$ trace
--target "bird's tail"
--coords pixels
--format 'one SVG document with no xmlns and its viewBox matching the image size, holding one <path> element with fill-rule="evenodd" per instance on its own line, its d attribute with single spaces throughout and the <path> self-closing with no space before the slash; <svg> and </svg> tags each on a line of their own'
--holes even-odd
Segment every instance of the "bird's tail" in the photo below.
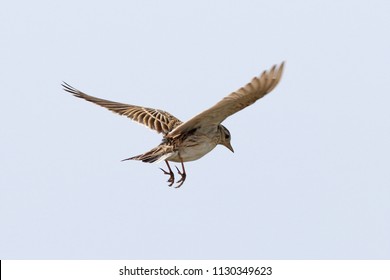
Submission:
<svg viewBox="0 0 390 280">
<path fill-rule="evenodd" d="M 166 146 L 159 145 L 151 150 L 143 154 L 124 159 L 121 161 L 134 160 L 138 160 L 144 162 L 152 163 L 157 162 L 164 160 L 172 155 L 173 153 L 169 151 L 166 151 Z"/>
</svg>

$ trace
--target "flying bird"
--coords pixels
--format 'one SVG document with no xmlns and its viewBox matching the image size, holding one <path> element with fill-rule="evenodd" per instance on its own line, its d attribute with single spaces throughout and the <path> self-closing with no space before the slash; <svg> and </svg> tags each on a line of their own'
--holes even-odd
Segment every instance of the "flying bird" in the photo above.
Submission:
<svg viewBox="0 0 390 280">
<path fill-rule="evenodd" d="M 167 112 L 162 110 L 115 102 L 91 96 L 63 82 L 63 89 L 77 97 L 104 107 L 113 112 L 127 117 L 146 126 L 155 131 L 164 135 L 161 144 L 147 152 L 140 155 L 135 156 L 122 160 L 137 160 L 150 163 L 162 161 L 165 161 L 168 171 L 160 168 L 169 177 L 168 182 L 171 187 L 175 182 L 175 177 L 168 161 L 181 163 L 181 170 L 176 166 L 177 172 L 181 177 L 176 183 L 176 188 L 180 187 L 186 179 L 186 171 L 184 166 L 184 162 L 193 161 L 202 157 L 211 151 L 219 144 L 224 146 L 234 152 L 231 142 L 231 136 L 229 130 L 221 124 L 225 119 L 255 102 L 273 90 L 277 85 L 281 78 L 284 66 L 284 61 L 279 66 L 275 65 L 269 70 L 264 72 L 259 76 L 252 79 L 248 84 L 227 96 L 210 108 L 200 113 L 184 123 L 174 116 Z"/>
</svg>

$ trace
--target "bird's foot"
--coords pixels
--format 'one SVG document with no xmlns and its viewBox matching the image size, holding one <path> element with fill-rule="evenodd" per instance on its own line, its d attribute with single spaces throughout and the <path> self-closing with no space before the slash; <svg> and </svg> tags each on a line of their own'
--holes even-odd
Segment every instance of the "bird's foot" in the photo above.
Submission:
<svg viewBox="0 0 390 280">
<path fill-rule="evenodd" d="M 170 183 L 169 185 L 170 187 L 174 184 L 175 180 L 174 174 L 170 169 L 170 172 L 165 171 L 164 169 L 160 168 L 160 170 L 162 170 L 165 175 L 169 175 L 171 177 L 166 181 Z"/>
<path fill-rule="evenodd" d="M 184 182 L 186 179 L 186 173 L 184 169 L 182 173 L 176 166 L 175 166 L 179 175 L 181 175 L 181 178 L 176 182 L 178 185 L 174 187 L 177 188 L 181 187 Z"/>
</svg>

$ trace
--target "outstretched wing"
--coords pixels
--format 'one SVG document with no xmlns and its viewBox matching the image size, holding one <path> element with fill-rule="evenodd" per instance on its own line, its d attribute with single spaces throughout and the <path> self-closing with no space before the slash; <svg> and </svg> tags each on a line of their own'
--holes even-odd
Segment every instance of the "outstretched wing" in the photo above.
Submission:
<svg viewBox="0 0 390 280">
<path fill-rule="evenodd" d="M 151 129 L 156 131 L 159 133 L 168 134 L 174 128 L 182 123 L 181 121 L 172 115 L 167 112 L 161 110 L 126 104 L 115 102 L 94 97 L 86 94 L 74 88 L 65 82 L 64 81 L 62 85 L 64 90 L 70 93 L 79 98 L 81 98 L 106 108 L 113 112 L 123 115 L 150 128 Z"/>
<path fill-rule="evenodd" d="M 270 92 L 276 87 L 280 80 L 283 72 L 284 62 L 279 65 L 281 66 L 274 65 L 269 71 L 265 71 L 258 77 L 253 78 L 251 82 L 232 93 L 210 108 L 197 115 L 186 122 L 176 127 L 173 131 L 167 135 L 171 137 L 175 137 L 194 128 L 202 126 L 214 126 L 218 125 L 228 117 L 237 112 L 252 104 Z"/>
</svg>

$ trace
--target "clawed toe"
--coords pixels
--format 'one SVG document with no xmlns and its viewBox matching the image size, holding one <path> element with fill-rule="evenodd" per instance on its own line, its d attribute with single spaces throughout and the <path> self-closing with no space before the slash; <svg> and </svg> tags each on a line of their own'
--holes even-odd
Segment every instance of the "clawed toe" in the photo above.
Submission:
<svg viewBox="0 0 390 280">
<path fill-rule="evenodd" d="M 170 168 L 169 167 L 169 172 L 168 172 L 165 170 L 161 168 L 159 169 L 162 170 L 165 175 L 169 175 L 171 177 L 166 181 L 171 184 L 167 185 L 171 187 L 174 183 L 175 179 L 174 177 L 174 174 Z"/>
<path fill-rule="evenodd" d="M 178 173 L 182 176 L 181 179 L 180 179 L 176 182 L 178 185 L 174 187 L 177 188 L 181 187 L 184 182 L 186 178 L 186 174 L 185 173 L 183 174 L 180 172 Z"/>
<path fill-rule="evenodd" d="M 167 171 L 161 168 L 160 169 L 165 175 L 169 175 L 170 176 L 168 180 L 166 181 L 168 182 L 170 187 L 175 183 L 175 179 L 174 174 L 171 169 L 169 163 L 166 161 L 165 161 L 167 165 L 169 171 Z M 178 188 L 182 186 L 186 178 L 186 173 L 185 171 L 183 162 L 181 162 L 182 167 L 182 171 L 181 172 L 177 166 L 175 166 L 175 167 L 178 173 L 181 177 L 176 183 L 179 184 L 174 188 Z"/>
<path fill-rule="evenodd" d="M 176 165 L 175 167 L 179 175 L 183 176 L 183 174 Z"/>
<path fill-rule="evenodd" d="M 182 162 L 183 172 L 182 170 L 181 172 L 177 166 L 175 166 L 179 175 L 181 175 L 181 178 L 176 182 L 178 185 L 174 187 L 177 188 L 181 187 L 186 179 L 186 174 L 183 163 Z"/>
<path fill-rule="evenodd" d="M 164 171 L 162 172 L 166 175 L 170 175 L 171 173 L 166 171 L 162 168 L 158 168 L 162 171 Z"/>
</svg>

